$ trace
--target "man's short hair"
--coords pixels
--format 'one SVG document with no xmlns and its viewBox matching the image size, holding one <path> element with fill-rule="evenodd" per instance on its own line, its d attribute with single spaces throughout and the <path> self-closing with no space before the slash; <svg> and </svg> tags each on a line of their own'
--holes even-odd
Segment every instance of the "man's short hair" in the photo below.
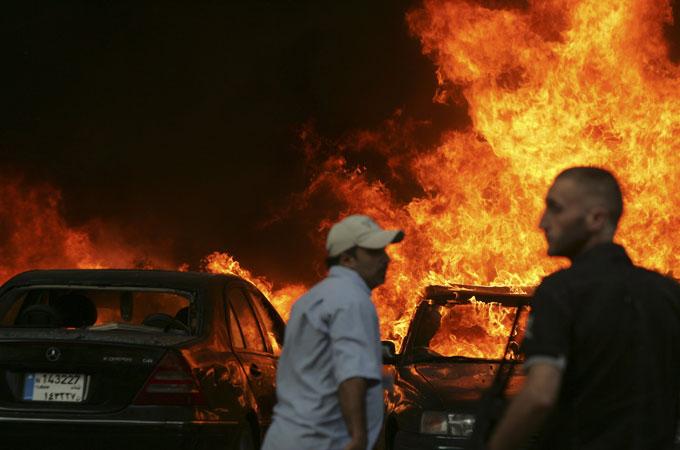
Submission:
<svg viewBox="0 0 680 450">
<path fill-rule="evenodd" d="M 582 166 L 569 168 L 560 173 L 556 179 L 565 178 L 567 177 L 575 180 L 581 185 L 590 193 L 601 198 L 604 202 L 604 206 L 608 209 L 611 223 L 616 228 L 623 211 L 623 198 L 619 183 L 613 174 L 607 170 L 597 167 L 584 167 Z"/>
</svg>

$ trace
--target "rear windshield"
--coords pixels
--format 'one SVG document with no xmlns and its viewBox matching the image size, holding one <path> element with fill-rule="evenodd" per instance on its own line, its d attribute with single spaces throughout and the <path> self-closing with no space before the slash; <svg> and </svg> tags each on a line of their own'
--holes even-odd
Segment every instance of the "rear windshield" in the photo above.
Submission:
<svg viewBox="0 0 680 450">
<path fill-rule="evenodd" d="M 414 324 L 413 349 L 416 356 L 431 357 L 451 357 L 458 356 L 487 359 L 499 359 L 503 357 L 506 346 L 510 341 L 510 358 L 515 359 L 519 358 L 519 343 L 522 339 L 526 326 L 528 307 L 505 306 L 498 303 L 476 301 L 473 297 L 468 303 L 432 304 L 424 304 L 418 318 L 418 323 Z M 513 333 L 512 326 L 518 310 L 520 313 L 517 326 Z"/>
<path fill-rule="evenodd" d="M 192 295 L 184 292 L 141 288 L 124 288 L 44 287 L 17 288 L 7 293 L 0 300 L 0 326 L 5 327 L 60 328 L 84 329 L 105 331 L 116 330 L 124 330 L 159 333 L 194 334 L 196 329 L 196 320 Z"/>
</svg>

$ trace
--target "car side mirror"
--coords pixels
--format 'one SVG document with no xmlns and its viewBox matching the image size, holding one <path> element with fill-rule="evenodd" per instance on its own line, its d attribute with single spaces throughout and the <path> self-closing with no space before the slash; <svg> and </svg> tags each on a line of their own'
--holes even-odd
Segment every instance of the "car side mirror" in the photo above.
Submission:
<svg viewBox="0 0 680 450">
<path fill-rule="evenodd" d="M 396 347 L 393 341 L 384 340 L 386 341 L 381 341 L 382 349 L 382 360 L 383 364 L 395 364 L 397 360 L 396 351 Z"/>
</svg>

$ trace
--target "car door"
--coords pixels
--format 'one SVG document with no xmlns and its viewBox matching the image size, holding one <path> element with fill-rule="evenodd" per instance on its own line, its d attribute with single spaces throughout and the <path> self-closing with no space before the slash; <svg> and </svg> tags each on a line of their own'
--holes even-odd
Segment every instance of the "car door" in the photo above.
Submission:
<svg viewBox="0 0 680 450">
<path fill-rule="evenodd" d="M 230 324 L 230 318 L 224 309 L 223 294 L 223 288 L 221 287 L 211 294 L 211 299 L 203 307 L 203 320 L 213 322 L 207 327 L 212 337 L 193 347 L 191 356 L 199 363 L 201 375 L 199 377 L 201 384 L 201 389 L 212 410 L 224 420 L 239 421 L 244 418 L 249 388 L 247 377 L 243 370 L 238 356 L 232 349 L 232 328 Z M 236 324 L 236 329 L 240 335 Z"/>
<path fill-rule="evenodd" d="M 233 318 L 231 328 L 238 327 L 238 330 L 233 330 L 232 334 L 236 335 L 236 339 L 232 339 L 232 345 L 240 360 L 247 375 L 250 387 L 255 397 L 258 409 L 258 417 L 262 426 L 266 428 L 271 421 L 272 410 L 276 400 L 275 390 L 276 358 L 265 340 L 262 326 L 259 322 L 255 311 L 246 293 L 244 286 L 238 285 L 228 286 L 226 295 L 227 299 L 228 312 Z M 236 332 L 240 332 L 240 339 Z"/>
<path fill-rule="evenodd" d="M 283 344 L 285 332 L 285 323 L 277 312 L 262 293 L 252 287 L 248 286 L 247 291 L 252 304 L 255 308 L 258 318 L 263 330 L 266 341 L 274 355 L 279 357 Z"/>
</svg>

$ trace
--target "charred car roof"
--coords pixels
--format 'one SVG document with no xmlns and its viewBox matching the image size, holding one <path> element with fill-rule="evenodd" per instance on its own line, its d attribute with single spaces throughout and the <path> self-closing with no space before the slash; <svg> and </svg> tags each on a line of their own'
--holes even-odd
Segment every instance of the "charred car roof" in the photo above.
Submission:
<svg viewBox="0 0 680 450">
<path fill-rule="evenodd" d="M 34 270 L 21 273 L 8 280 L 2 287 L 2 291 L 16 287 L 26 286 L 39 284 L 46 285 L 54 284 L 59 285 L 67 284 L 89 286 L 122 286 L 131 287 L 135 286 L 146 287 L 171 288 L 182 290 L 192 289 L 223 283 L 228 280 L 243 280 L 236 276 L 230 275 L 160 270 L 99 269 L 70 269 L 66 270 Z"/>
<path fill-rule="evenodd" d="M 495 287 L 464 285 L 457 284 L 448 286 L 434 285 L 426 286 L 424 293 L 423 300 L 441 304 L 450 303 L 467 303 L 473 296 L 477 301 L 488 302 L 494 302 L 502 304 L 506 306 L 517 306 L 529 304 L 535 287 L 519 287 L 515 288 L 505 287 Z"/>
</svg>

